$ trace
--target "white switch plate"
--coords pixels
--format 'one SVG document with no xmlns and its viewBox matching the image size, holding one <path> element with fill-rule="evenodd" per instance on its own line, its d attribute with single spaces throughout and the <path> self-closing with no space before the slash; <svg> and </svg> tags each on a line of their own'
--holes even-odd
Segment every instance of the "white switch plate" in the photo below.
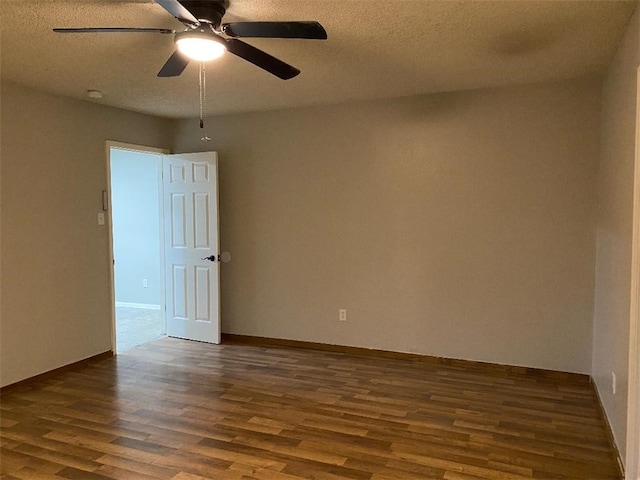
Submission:
<svg viewBox="0 0 640 480">
<path fill-rule="evenodd" d="M 105 215 L 103 212 L 99 212 L 97 215 L 98 223 L 100 225 L 105 225 Z"/>
</svg>

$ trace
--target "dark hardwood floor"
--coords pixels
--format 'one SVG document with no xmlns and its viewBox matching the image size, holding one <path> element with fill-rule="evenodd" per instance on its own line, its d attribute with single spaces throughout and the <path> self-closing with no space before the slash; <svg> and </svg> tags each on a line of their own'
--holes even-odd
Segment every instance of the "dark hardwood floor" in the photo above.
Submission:
<svg viewBox="0 0 640 480">
<path fill-rule="evenodd" d="M 3 479 L 139 479 L 143 480 L 253 479 L 262 480 L 327 479 L 379 480 L 565 478 L 594 480 L 620 478 L 591 386 L 583 377 L 533 375 L 516 369 L 501 371 L 461 364 L 441 365 L 433 363 L 292 348 L 231 344 L 217 346 L 167 338 L 81 368 L 8 390 L 1 397 L 0 469 Z"/>
</svg>

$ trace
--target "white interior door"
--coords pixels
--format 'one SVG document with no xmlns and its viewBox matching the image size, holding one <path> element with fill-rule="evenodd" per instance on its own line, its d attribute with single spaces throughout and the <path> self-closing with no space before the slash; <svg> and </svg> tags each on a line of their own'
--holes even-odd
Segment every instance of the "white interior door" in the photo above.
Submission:
<svg viewBox="0 0 640 480">
<path fill-rule="evenodd" d="M 212 343 L 220 343 L 219 260 L 217 169 L 217 154 L 212 152 L 174 155 L 163 155 L 163 191 L 166 307 L 167 335 L 182 338 Z"/>
</svg>

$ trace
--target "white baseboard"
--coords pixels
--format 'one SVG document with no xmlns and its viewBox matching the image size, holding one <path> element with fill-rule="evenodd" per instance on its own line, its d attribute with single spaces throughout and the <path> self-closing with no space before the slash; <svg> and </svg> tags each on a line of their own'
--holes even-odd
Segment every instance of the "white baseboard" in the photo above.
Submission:
<svg viewBox="0 0 640 480">
<path fill-rule="evenodd" d="M 613 450 L 615 458 L 617 462 L 620 476 L 620 478 L 625 478 L 625 469 L 624 460 L 618 447 L 616 439 L 603 402 L 596 382 L 592 376 L 590 379 L 592 388 L 595 395 L 602 419 L 604 421 L 607 435 L 612 450 Z"/>
<path fill-rule="evenodd" d="M 120 307 L 135 308 L 143 309 L 160 310 L 161 306 L 160 305 L 152 304 L 133 303 L 127 302 L 117 302 L 116 300 L 115 305 L 116 307 Z"/>
</svg>

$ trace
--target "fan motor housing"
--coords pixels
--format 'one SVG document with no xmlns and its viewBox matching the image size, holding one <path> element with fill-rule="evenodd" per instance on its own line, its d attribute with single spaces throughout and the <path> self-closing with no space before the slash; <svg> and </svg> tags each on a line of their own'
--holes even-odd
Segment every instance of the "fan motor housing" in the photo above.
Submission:
<svg viewBox="0 0 640 480">
<path fill-rule="evenodd" d="M 229 4 L 228 0 L 181 0 L 180 3 L 196 17 L 200 21 L 204 21 L 213 25 L 213 27 L 217 29 L 220 25 L 223 17 Z"/>
</svg>

